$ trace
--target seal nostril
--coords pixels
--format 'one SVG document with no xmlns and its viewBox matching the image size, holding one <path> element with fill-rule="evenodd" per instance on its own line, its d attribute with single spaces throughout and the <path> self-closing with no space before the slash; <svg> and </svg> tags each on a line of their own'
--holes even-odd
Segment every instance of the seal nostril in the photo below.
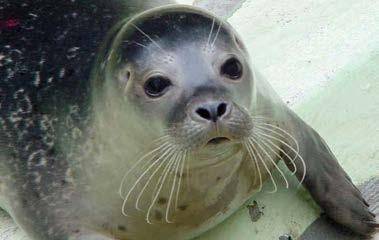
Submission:
<svg viewBox="0 0 379 240">
<path fill-rule="evenodd" d="M 211 114 L 207 109 L 203 108 L 200 108 L 196 110 L 196 113 L 203 118 L 209 120 L 211 120 Z"/>
<path fill-rule="evenodd" d="M 227 105 L 226 103 L 222 103 L 218 106 L 217 111 L 217 116 L 220 117 L 224 115 L 226 113 Z"/>
<path fill-rule="evenodd" d="M 220 103 L 214 102 L 198 108 L 197 107 L 196 114 L 199 116 L 203 119 L 205 119 L 209 121 L 217 122 L 219 118 L 223 117 L 226 114 L 228 106 L 227 103 Z"/>
</svg>

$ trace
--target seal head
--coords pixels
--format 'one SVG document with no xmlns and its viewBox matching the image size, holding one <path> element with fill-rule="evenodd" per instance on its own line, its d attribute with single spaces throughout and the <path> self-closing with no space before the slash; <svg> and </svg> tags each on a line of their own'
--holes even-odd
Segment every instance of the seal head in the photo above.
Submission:
<svg viewBox="0 0 379 240">
<path fill-rule="evenodd" d="M 136 216 L 135 209 L 141 209 L 140 216 L 146 222 L 130 227 L 134 229 L 140 229 L 147 223 L 161 222 L 180 224 L 176 228 L 181 229 L 180 238 L 186 238 L 206 230 L 224 219 L 246 200 L 256 189 L 251 182 L 251 177 L 240 173 L 241 163 L 244 158 L 243 142 L 249 137 L 253 126 L 250 115 L 254 93 L 254 78 L 248 62 L 248 55 L 238 36 L 229 24 L 197 8 L 177 5 L 150 10 L 120 25 L 111 37 L 99 64 L 100 72 L 95 72 L 93 84 L 95 108 L 95 118 L 98 128 L 95 132 L 100 141 L 108 140 L 113 152 L 125 149 L 122 160 L 107 160 L 113 165 L 123 166 L 127 168 L 125 176 L 112 172 L 119 179 L 123 179 L 120 188 L 120 194 L 122 202 L 122 213 L 126 216 Z M 157 230 L 165 240 L 172 233 L 174 226 L 168 224 Z M 105 155 L 101 157 L 101 169 L 109 169 Z M 222 216 L 217 216 L 220 210 L 229 207 Z M 127 132 L 119 131 L 125 127 L 129 128 Z M 95 179 L 90 185 L 99 185 Z M 190 231 L 194 224 L 199 226 Z M 144 239 L 144 236 L 138 235 L 138 239 Z"/>
<path fill-rule="evenodd" d="M 198 149 L 208 145 L 230 142 L 236 143 L 248 135 L 251 128 L 251 123 L 248 112 L 251 106 L 253 78 L 248 62 L 248 56 L 235 31 L 227 24 L 206 13 L 197 9 L 186 7 L 166 7 L 166 8 L 147 12 L 126 23 L 117 34 L 110 49 L 105 68 L 105 77 L 102 83 L 107 90 L 102 101 L 121 109 L 129 108 L 125 112 L 130 115 L 130 108 L 139 116 L 138 123 L 146 127 L 151 126 L 156 127 L 154 135 L 150 139 L 163 134 L 170 138 L 179 148 L 188 150 Z"/>
</svg>

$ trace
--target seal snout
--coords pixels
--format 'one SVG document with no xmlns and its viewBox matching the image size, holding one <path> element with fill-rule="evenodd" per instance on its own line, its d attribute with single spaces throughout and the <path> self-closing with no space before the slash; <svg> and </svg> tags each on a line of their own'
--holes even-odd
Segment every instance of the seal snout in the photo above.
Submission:
<svg viewBox="0 0 379 240">
<path fill-rule="evenodd" d="M 192 119 L 196 121 L 209 122 L 217 123 L 219 121 L 227 117 L 231 110 L 231 106 L 232 105 L 227 102 L 223 101 L 206 101 L 208 102 L 204 102 L 197 104 L 193 108 L 191 115 Z"/>
<path fill-rule="evenodd" d="M 219 145 L 222 144 L 233 144 L 238 143 L 245 137 L 250 134 L 251 119 L 233 100 L 226 99 L 221 96 L 216 97 L 198 96 L 188 104 L 187 111 L 187 117 L 184 122 L 183 127 L 179 128 L 176 126 L 175 131 L 180 133 L 179 129 L 182 129 L 185 133 L 185 142 L 190 144 L 192 149 L 197 148 Z"/>
<path fill-rule="evenodd" d="M 203 129 L 202 132 L 204 136 L 203 142 L 204 146 L 211 145 L 216 145 L 227 142 L 232 141 L 230 136 L 227 122 L 228 123 L 232 115 L 233 105 L 229 102 L 224 100 L 206 99 L 192 103 L 190 113 L 190 117 L 195 124 L 201 125 Z"/>
</svg>

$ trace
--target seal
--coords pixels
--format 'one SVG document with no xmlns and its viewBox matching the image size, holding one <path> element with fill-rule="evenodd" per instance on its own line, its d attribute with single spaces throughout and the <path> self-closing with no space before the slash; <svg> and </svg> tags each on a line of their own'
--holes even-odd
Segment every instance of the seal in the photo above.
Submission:
<svg viewBox="0 0 379 240">
<path fill-rule="evenodd" d="M 44 240 L 77 239 L 190 239 L 213 227 L 228 217 L 256 192 L 260 191 L 265 180 L 271 180 L 276 192 L 277 184 L 271 172 L 278 170 L 288 188 L 287 176 L 277 165 L 282 159 L 331 219 L 363 235 L 370 235 L 377 225 L 358 189 L 353 184 L 321 137 L 285 105 L 249 62 L 249 56 L 239 36 L 229 24 L 200 9 L 181 5 L 172 5 L 141 11 L 155 4 L 148 2 L 139 9 L 134 1 L 61 1 L 42 1 L 31 5 L 21 1 L 7 1 L 0 15 L 14 22 L 1 30 L 1 73 L 0 104 L 1 108 L 0 203 L 32 239 Z"/>
</svg>

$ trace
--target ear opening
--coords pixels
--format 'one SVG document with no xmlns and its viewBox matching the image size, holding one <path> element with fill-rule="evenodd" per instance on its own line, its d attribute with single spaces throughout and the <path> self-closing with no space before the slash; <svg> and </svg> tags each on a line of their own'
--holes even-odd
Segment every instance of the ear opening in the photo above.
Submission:
<svg viewBox="0 0 379 240">
<path fill-rule="evenodd" d="M 116 77 L 117 77 L 118 82 L 120 86 L 120 87 L 125 89 L 128 83 L 132 76 L 133 75 L 132 70 L 130 66 L 124 66 L 118 73 Z"/>
<path fill-rule="evenodd" d="M 242 51 L 246 53 L 247 53 L 247 49 L 243 42 L 242 43 L 241 37 L 236 34 L 233 34 L 233 39 L 238 48 L 242 49 L 240 50 Z"/>
</svg>

